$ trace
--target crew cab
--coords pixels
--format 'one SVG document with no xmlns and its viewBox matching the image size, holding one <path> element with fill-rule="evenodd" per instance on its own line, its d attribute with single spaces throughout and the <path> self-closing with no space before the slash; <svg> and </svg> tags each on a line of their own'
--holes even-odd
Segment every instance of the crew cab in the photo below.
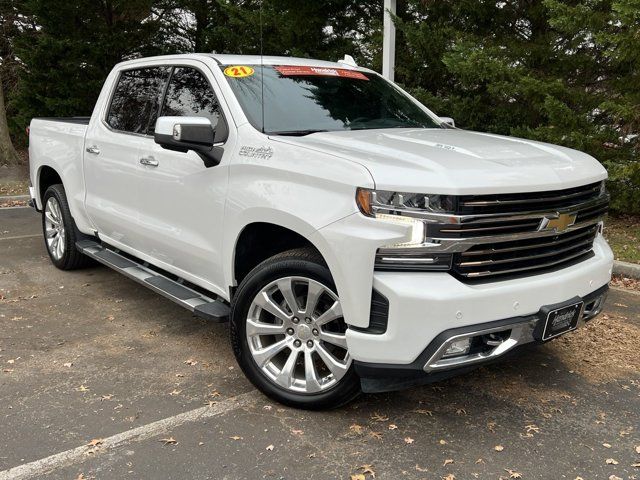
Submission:
<svg viewBox="0 0 640 480">
<path fill-rule="evenodd" d="M 601 312 L 612 270 L 613 254 L 601 234 L 609 200 L 605 187 L 606 170 L 590 155 L 560 146 L 456 128 L 452 119 L 441 119 L 398 86 L 347 59 L 336 63 L 308 59 L 207 54 L 189 54 L 132 60 L 117 64 L 106 80 L 90 118 L 34 118 L 30 125 L 30 167 L 32 204 L 41 212 L 46 248 L 55 267 L 70 270 L 99 261 L 210 321 L 229 321 L 232 347 L 243 372 L 265 394 L 286 404 L 304 408 L 329 408 L 344 404 L 360 393 L 397 389 L 458 374 L 501 357 L 525 344 L 545 342 L 580 327 Z"/>
</svg>

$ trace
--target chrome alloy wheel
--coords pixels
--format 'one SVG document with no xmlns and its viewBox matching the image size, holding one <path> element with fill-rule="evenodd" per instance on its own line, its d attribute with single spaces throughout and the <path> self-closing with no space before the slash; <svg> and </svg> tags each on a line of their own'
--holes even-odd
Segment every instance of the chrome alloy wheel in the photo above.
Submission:
<svg viewBox="0 0 640 480">
<path fill-rule="evenodd" d="M 45 236 L 47 247 L 50 253 L 55 260 L 60 260 L 64 254 L 65 248 L 65 227 L 59 203 L 55 197 L 50 197 L 46 203 L 44 212 L 45 220 Z"/>
<path fill-rule="evenodd" d="M 337 384 L 349 369 L 352 360 L 347 350 L 346 337 L 346 328 L 339 299 L 331 289 L 319 282 L 309 278 L 293 276 L 279 279 L 269 284 L 258 293 L 250 306 L 246 323 L 246 338 L 254 361 L 266 376 L 285 389 L 298 393 L 315 393 L 328 390 Z"/>
</svg>

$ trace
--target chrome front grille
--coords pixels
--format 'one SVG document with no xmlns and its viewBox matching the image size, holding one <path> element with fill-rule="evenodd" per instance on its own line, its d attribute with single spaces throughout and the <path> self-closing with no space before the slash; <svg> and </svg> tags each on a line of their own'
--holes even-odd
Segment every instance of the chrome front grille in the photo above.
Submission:
<svg viewBox="0 0 640 480">
<path fill-rule="evenodd" d="M 557 269 L 585 258 L 590 255 L 598 229 L 597 225 L 586 227 L 565 233 L 553 235 L 481 245 L 476 245 L 463 252 L 454 255 L 453 270 L 454 274 L 463 278 L 470 279 L 492 278 L 507 275 L 538 272 L 551 269 Z"/>
<path fill-rule="evenodd" d="M 559 209 L 590 201 L 600 196 L 602 187 L 601 181 L 583 186 L 560 190 L 541 192 L 491 195 L 470 195 L 459 197 L 458 204 L 458 214 L 467 214 L 510 213 L 550 209 Z"/>
<path fill-rule="evenodd" d="M 441 270 L 445 268 L 462 281 L 492 281 L 505 280 L 514 276 L 530 275 L 559 269 L 592 257 L 593 244 L 608 209 L 609 198 L 602 181 L 582 186 L 559 190 L 508 194 L 447 196 L 446 208 L 429 210 L 427 201 L 421 209 L 405 203 L 402 195 L 394 196 L 385 203 L 374 199 L 373 208 L 376 214 L 399 215 L 422 220 L 425 228 L 425 236 L 422 244 L 404 248 L 380 248 L 377 253 L 376 268 L 407 270 L 406 266 L 399 267 L 396 260 L 391 267 L 377 259 L 390 257 L 390 252 L 408 259 L 424 258 L 425 262 L 414 268 L 420 270 Z M 430 261 L 439 266 L 426 268 Z"/>
</svg>

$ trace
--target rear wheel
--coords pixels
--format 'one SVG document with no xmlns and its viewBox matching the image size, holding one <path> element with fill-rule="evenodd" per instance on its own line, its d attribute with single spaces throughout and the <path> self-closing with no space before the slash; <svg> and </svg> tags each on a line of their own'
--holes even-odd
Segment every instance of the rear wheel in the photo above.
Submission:
<svg viewBox="0 0 640 480">
<path fill-rule="evenodd" d="M 48 187 L 43 197 L 42 225 L 46 248 L 52 263 L 58 268 L 64 270 L 71 270 L 85 267 L 91 263 L 89 258 L 78 251 L 75 245 L 79 235 L 69 209 L 64 188 L 59 184 Z"/>
<path fill-rule="evenodd" d="M 360 391 L 360 382 L 354 371 L 346 340 L 346 328 L 339 298 L 329 271 L 319 255 L 313 249 L 298 249 L 279 254 L 265 261 L 248 274 L 241 284 L 233 302 L 231 316 L 231 335 L 235 355 L 243 371 L 256 387 L 269 396 L 282 403 L 301 408 L 316 409 L 337 407 L 351 401 Z"/>
</svg>

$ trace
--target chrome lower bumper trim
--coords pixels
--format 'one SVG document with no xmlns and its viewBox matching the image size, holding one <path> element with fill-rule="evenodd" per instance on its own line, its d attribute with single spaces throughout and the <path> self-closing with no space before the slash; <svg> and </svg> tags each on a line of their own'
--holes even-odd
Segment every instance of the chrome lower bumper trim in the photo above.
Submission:
<svg viewBox="0 0 640 480">
<path fill-rule="evenodd" d="M 541 323 L 546 321 L 546 317 L 536 314 L 528 318 L 512 324 L 483 329 L 481 328 L 467 332 L 453 335 L 446 338 L 431 356 L 422 369 L 428 373 L 466 366 L 488 361 L 501 356 L 518 346 L 538 341 L 534 333 L 536 329 Z M 496 333 L 504 333 L 503 339 L 499 343 L 490 345 L 487 349 L 481 352 L 453 357 L 444 357 L 446 350 L 455 342 Z M 568 331 L 572 331 L 582 326 L 601 312 L 607 295 L 607 290 L 594 297 L 587 295 L 584 299 L 584 307 L 576 328 Z"/>
</svg>

